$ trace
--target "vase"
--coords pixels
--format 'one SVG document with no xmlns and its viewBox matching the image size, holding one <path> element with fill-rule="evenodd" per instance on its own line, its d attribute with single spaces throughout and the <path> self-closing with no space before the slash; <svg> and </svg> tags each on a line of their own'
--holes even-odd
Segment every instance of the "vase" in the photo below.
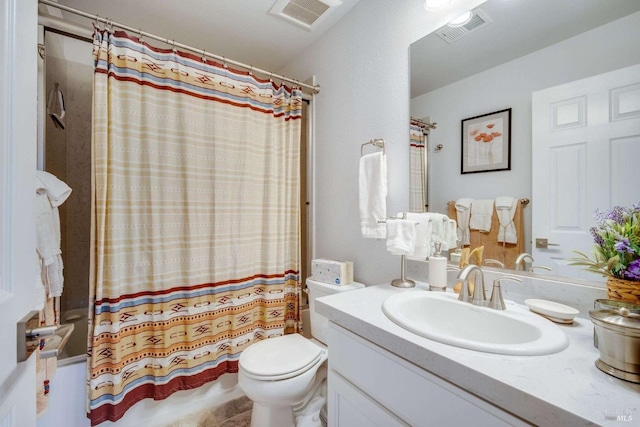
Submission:
<svg viewBox="0 0 640 427">
<path fill-rule="evenodd" d="M 628 302 L 635 304 L 640 304 L 640 281 L 634 281 L 609 277 L 607 280 L 607 294 L 609 299 L 618 300 Z"/>
</svg>

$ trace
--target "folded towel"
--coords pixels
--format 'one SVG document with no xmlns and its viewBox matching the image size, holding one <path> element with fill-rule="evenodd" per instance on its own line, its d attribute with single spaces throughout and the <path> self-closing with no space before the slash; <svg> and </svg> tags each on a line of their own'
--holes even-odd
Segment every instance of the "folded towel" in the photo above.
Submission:
<svg viewBox="0 0 640 427">
<path fill-rule="evenodd" d="M 496 200 L 496 212 L 500 225 L 498 233 L 498 242 L 503 242 L 515 244 L 517 243 L 517 233 L 514 221 L 515 212 L 517 207 L 518 200 L 513 197 L 498 197 Z"/>
<path fill-rule="evenodd" d="M 456 232 L 457 228 L 457 224 L 455 220 L 449 218 L 445 232 L 444 239 L 442 243 L 442 250 L 448 250 L 455 249 L 457 246 L 456 242 L 457 238 L 457 234 Z"/>
<path fill-rule="evenodd" d="M 413 221 L 418 224 L 415 226 L 416 238 L 414 250 L 412 254 L 408 255 L 409 259 L 425 261 L 427 257 L 431 255 L 432 248 L 431 247 L 431 239 L 432 229 L 431 222 L 429 221 L 431 213 L 409 213 L 406 214 L 406 219 Z"/>
<path fill-rule="evenodd" d="M 471 206 L 471 216 L 469 222 L 470 229 L 477 230 L 484 232 L 490 232 L 493 212 L 494 200 L 492 199 L 483 199 L 479 200 L 475 199 Z"/>
<path fill-rule="evenodd" d="M 515 200 L 515 198 L 510 196 L 500 196 L 495 198 L 495 206 L 496 210 L 499 209 L 503 208 L 510 209 L 512 206 Z"/>
<path fill-rule="evenodd" d="M 52 174 L 45 171 L 37 171 L 36 173 L 36 190 L 44 190 L 46 193 L 51 203 L 52 207 L 58 207 L 63 203 L 64 203 L 73 190 L 65 183 Z"/>
<path fill-rule="evenodd" d="M 384 223 L 380 223 L 377 221 L 386 219 L 387 173 L 386 156 L 381 152 L 377 152 L 361 156 L 359 170 L 359 204 L 361 231 L 364 238 L 386 238 L 386 227 Z"/>
<path fill-rule="evenodd" d="M 469 224 L 471 209 L 473 199 L 469 198 L 461 198 L 455 201 L 455 205 L 457 216 L 457 221 L 458 225 L 457 229 L 459 234 L 458 239 L 462 241 L 463 245 L 470 245 L 470 235 Z"/>
<path fill-rule="evenodd" d="M 416 241 L 416 230 L 417 222 L 415 221 L 403 219 L 388 219 L 386 223 L 386 246 L 388 251 L 395 255 L 411 255 L 414 253 Z"/>
<path fill-rule="evenodd" d="M 424 260 L 433 254 L 434 248 L 434 243 L 437 241 L 441 242 L 441 250 L 448 250 L 455 245 L 456 236 L 455 231 L 455 221 L 452 223 L 448 216 L 437 213 L 426 212 L 424 213 L 407 213 L 406 219 L 415 221 L 419 224 L 416 228 L 416 243 L 414 251 L 412 255 L 408 255 L 408 259 L 425 261 Z"/>
</svg>

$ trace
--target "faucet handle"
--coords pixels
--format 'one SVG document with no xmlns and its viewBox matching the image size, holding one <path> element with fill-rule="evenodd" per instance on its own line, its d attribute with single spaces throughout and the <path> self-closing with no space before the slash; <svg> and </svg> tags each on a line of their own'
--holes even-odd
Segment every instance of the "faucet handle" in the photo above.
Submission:
<svg viewBox="0 0 640 427">
<path fill-rule="evenodd" d="M 497 278 L 493 281 L 491 297 L 489 302 L 487 306 L 494 309 L 501 310 L 505 310 L 506 306 L 503 299 L 500 282 L 505 281 L 522 282 L 522 280 L 516 277 L 510 276 L 502 276 Z"/>
</svg>

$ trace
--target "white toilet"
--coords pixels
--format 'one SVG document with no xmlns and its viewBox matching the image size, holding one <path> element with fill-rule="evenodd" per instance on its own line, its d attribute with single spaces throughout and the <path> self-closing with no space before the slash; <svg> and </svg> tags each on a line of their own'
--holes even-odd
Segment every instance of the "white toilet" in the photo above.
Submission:
<svg viewBox="0 0 640 427">
<path fill-rule="evenodd" d="M 238 384 L 247 397 L 253 401 L 251 427 L 295 427 L 294 412 L 304 407 L 322 384 L 326 377 L 326 361 L 328 357 L 326 342 L 328 319 L 315 312 L 315 300 L 323 296 L 363 288 L 363 284 L 355 282 L 348 285 L 333 285 L 307 279 L 306 283 L 309 291 L 310 317 L 312 339 L 307 339 L 299 334 L 291 334 L 263 340 L 248 347 L 241 355 L 239 361 Z"/>
</svg>

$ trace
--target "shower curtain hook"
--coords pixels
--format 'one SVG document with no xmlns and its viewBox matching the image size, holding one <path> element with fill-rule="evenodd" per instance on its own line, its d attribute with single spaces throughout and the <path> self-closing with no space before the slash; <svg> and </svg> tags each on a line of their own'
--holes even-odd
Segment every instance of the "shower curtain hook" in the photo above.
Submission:
<svg viewBox="0 0 640 427">
<path fill-rule="evenodd" d="M 144 42 L 141 28 L 140 27 L 138 31 L 139 33 L 139 43 L 143 44 Z"/>
<path fill-rule="evenodd" d="M 172 51 L 173 53 L 177 53 L 176 44 L 175 39 L 172 39 Z"/>
<path fill-rule="evenodd" d="M 253 76 L 253 65 L 250 65 L 249 75 L 252 76 Z"/>
<path fill-rule="evenodd" d="M 207 50 L 203 49 L 202 54 L 202 62 L 206 64 L 207 62 L 206 55 L 206 51 Z"/>
</svg>

